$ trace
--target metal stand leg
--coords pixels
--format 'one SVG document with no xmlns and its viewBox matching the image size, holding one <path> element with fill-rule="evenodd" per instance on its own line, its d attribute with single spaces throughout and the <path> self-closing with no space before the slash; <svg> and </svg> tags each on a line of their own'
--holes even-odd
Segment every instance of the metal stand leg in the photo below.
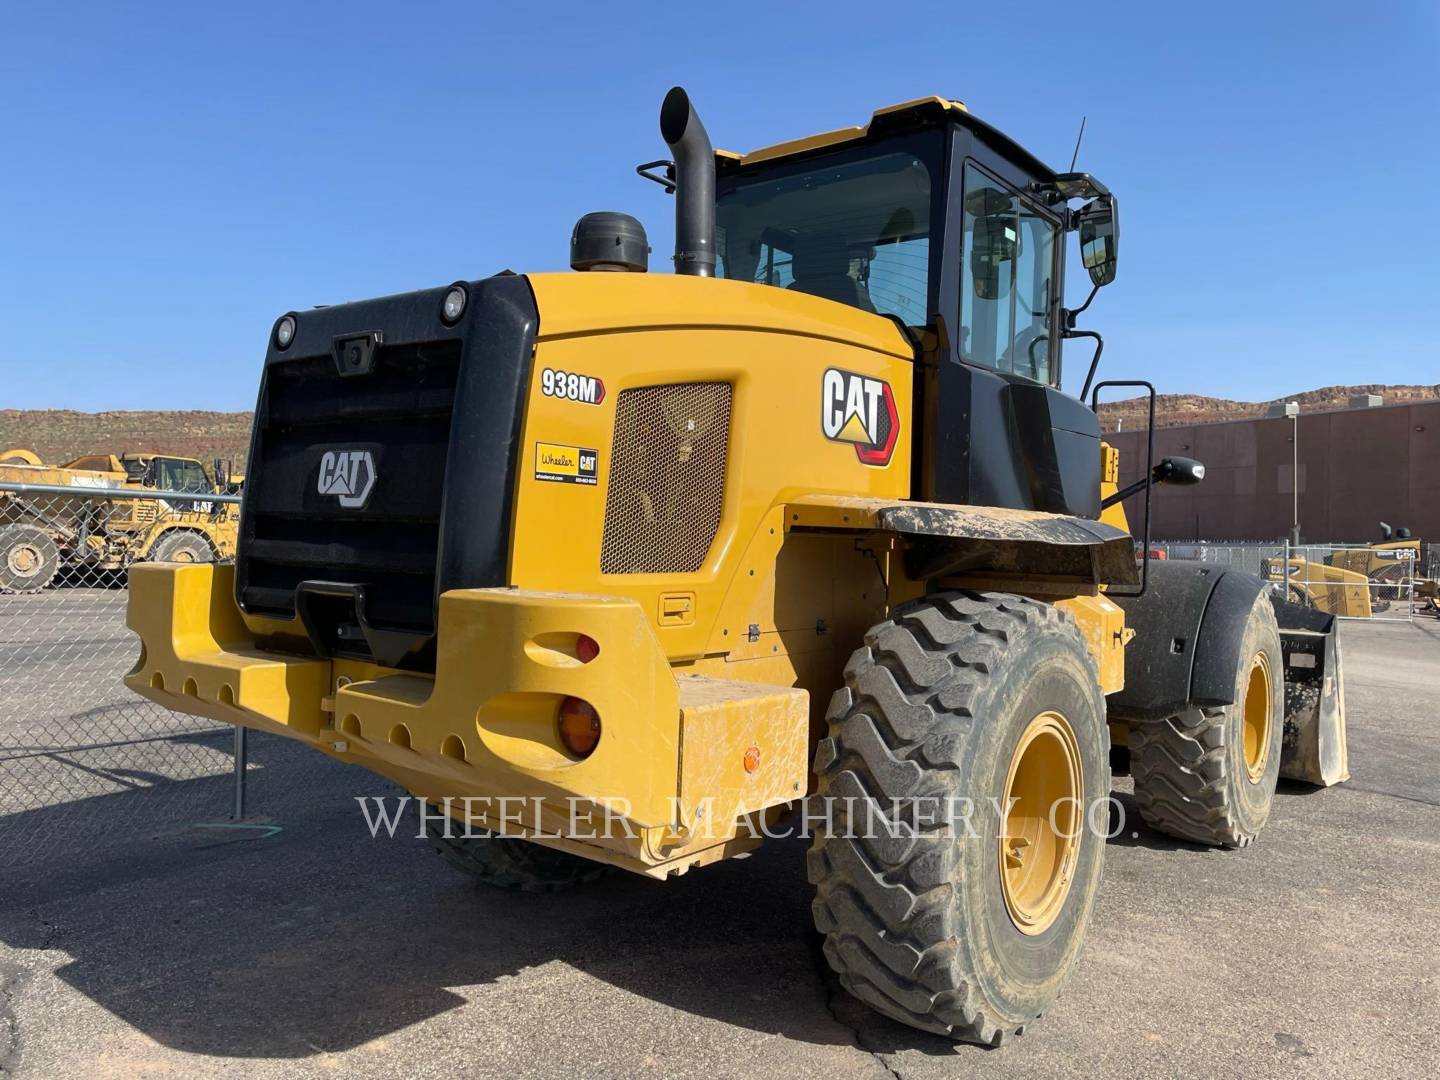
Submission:
<svg viewBox="0 0 1440 1080">
<path fill-rule="evenodd" d="M 234 734 L 234 801 L 233 820 L 238 821 L 244 819 L 245 809 L 247 759 L 247 729 L 241 726 L 236 726 Z"/>
</svg>

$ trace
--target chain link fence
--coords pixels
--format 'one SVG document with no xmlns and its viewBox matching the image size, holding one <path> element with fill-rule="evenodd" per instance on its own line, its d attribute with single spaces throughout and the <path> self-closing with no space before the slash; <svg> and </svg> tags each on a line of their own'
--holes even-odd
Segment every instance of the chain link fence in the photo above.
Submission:
<svg viewBox="0 0 1440 1080">
<path fill-rule="evenodd" d="M 121 681 L 136 659 L 138 642 L 125 625 L 127 567 L 141 561 L 211 561 L 234 557 L 239 496 L 214 490 L 157 490 L 116 477 L 111 486 L 32 483 L 0 479 L 0 877 L 103 842 L 118 832 L 160 831 L 196 817 L 223 820 L 233 811 L 235 729 L 201 718 L 172 713 L 131 693 Z"/>
<path fill-rule="evenodd" d="M 1246 572 L 1271 582 L 1277 590 L 1283 589 L 1288 600 L 1347 618 L 1383 620 L 1410 620 L 1425 603 L 1417 594 L 1417 583 L 1436 576 L 1418 571 L 1426 559 L 1440 563 L 1440 550 L 1433 544 L 1426 553 L 1417 541 L 1372 545 L 1321 544 L 1290 545 L 1287 541 L 1255 542 L 1192 541 L 1152 541 L 1152 557 L 1219 565 Z"/>
<path fill-rule="evenodd" d="M 1260 577 L 1266 577 L 1266 561 L 1283 556 L 1284 542 L 1221 542 L 1194 540 L 1190 541 L 1152 541 L 1152 556 L 1157 550 L 1168 560 L 1200 562 L 1227 567 Z"/>
</svg>

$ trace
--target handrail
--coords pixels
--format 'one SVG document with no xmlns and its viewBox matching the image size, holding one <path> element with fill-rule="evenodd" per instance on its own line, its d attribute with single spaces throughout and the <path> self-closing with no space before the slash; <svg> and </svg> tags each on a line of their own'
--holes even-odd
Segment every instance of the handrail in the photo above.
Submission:
<svg viewBox="0 0 1440 1080">
<path fill-rule="evenodd" d="M 1098 414 L 1099 395 L 1102 389 L 1117 387 L 1132 387 L 1145 389 L 1148 393 L 1147 458 L 1144 474 L 1144 521 L 1140 587 L 1137 592 L 1121 592 L 1111 591 L 1108 595 L 1126 597 L 1138 597 L 1144 594 L 1148 585 L 1148 571 L 1150 559 L 1151 529 L 1151 497 L 1153 486 L 1156 391 L 1150 382 L 1143 380 L 1109 380 L 1096 384 L 1091 392 L 1091 409 Z"/>
</svg>

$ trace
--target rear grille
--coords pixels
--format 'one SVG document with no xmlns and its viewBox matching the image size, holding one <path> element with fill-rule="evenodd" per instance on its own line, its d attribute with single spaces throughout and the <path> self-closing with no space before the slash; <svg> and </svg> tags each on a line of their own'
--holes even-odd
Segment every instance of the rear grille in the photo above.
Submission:
<svg viewBox="0 0 1440 1080">
<path fill-rule="evenodd" d="M 296 586 L 307 580 L 338 581 L 364 586 L 366 619 L 377 627 L 433 634 L 436 557 L 450 431 L 462 346 L 459 339 L 380 347 L 368 374 L 341 377 L 330 355 L 272 362 L 267 369 L 245 508 L 241 593 L 247 610 L 289 616 L 295 609 Z M 363 451 L 373 456 L 374 487 L 362 508 L 347 508 L 317 489 L 320 462 L 326 451 Z"/>
<path fill-rule="evenodd" d="M 722 511 L 730 422 L 732 387 L 726 383 L 687 383 L 625 390 L 618 396 L 601 555 L 601 572 L 616 574 L 655 573 L 691 573 L 700 569 L 718 531 Z"/>
</svg>

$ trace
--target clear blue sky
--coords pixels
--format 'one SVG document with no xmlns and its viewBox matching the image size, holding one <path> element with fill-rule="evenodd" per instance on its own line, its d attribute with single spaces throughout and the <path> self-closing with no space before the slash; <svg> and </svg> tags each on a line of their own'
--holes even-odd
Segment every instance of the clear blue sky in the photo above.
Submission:
<svg viewBox="0 0 1440 1080">
<path fill-rule="evenodd" d="M 498 271 L 564 268 L 571 223 L 587 209 L 624 209 L 646 222 L 660 266 L 671 245 L 670 200 L 632 173 L 635 163 L 664 155 L 655 120 L 664 90 L 677 81 L 691 90 L 717 146 L 741 150 L 865 120 L 875 106 L 933 93 L 959 98 L 1052 164 L 1066 165 L 1082 112 L 1090 118 L 1080 162 L 1120 195 L 1123 227 L 1119 277 L 1086 316 L 1107 335 L 1106 374 L 1151 377 L 1161 390 L 1260 399 L 1329 383 L 1440 381 L 1433 317 L 1440 309 L 1433 195 L 1440 159 L 1440 4 L 1373 3 L 1057 5 L 1041 23 L 1039 4 L 725 3 L 721 4 L 351 3 L 327 4 L 6 4 L 0 21 L 0 407 L 250 408 L 267 331 L 283 310 L 445 283 Z"/>
</svg>

